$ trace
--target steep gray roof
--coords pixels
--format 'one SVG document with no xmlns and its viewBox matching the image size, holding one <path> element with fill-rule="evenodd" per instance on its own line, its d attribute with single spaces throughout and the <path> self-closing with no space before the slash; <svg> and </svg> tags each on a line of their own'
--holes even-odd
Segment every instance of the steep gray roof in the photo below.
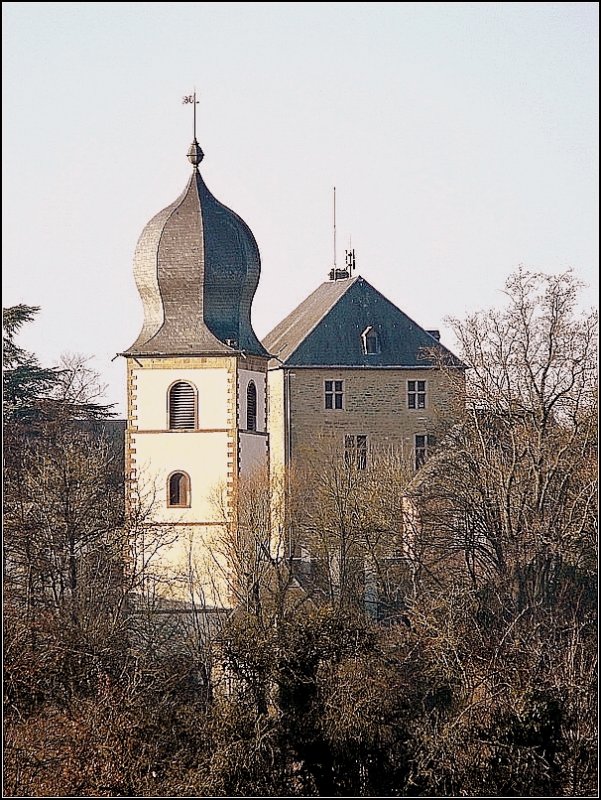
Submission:
<svg viewBox="0 0 601 800">
<path fill-rule="evenodd" d="M 361 277 L 357 277 L 323 283 L 264 338 L 263 343 L 274 358 L 270 364 L 272 368 L 282 364 L 289 366 L 425 367 L 436 365 L 436 360 L 425 351 L 434 348 L 443 354 L 446 362 L 457 367 L 464 366 L 453 354 Z M 369 327 L 378 334 L 380 353 L 365 354 L 362 335 Z"/>
<path fill-rule="evenodd" d="M 190 159 L 194 165 L 192 174 L 183 192 L 176 201 L 156 215 L 145 227 L 138 242 L 134 258 L 134 274 L 144 309 L 144 321 L 141 333 L 125 354 L 140 355 L 225 354 L 239 351 L 262 356 L 268 355 L 253 331 L 250 318 L 251 306 L 260 276 L 260 255 L 254 236 L 243 220 L 211 195 L 198 170 L 199 157 Z"/>
<path fill-rule="evenodd" d="M 359 278 L 350 278 L 345 280 L 331 281 L 322 284 L 272 330 L 263 340 L 264 345 L 272 355 L 285 362 L 338 301 L 341 297 Z"/>
</svg>

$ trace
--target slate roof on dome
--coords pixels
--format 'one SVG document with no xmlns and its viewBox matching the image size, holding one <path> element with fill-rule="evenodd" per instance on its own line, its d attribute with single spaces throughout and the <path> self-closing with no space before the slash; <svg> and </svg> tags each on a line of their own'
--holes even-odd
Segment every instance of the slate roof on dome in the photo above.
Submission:
<svg viewBox="0 0 601 800">
<path fill-rule="evenodd" d="M 144 308 L 144 321 L 141 333 L 124 355 L 200 355 L 244 353 L 262 356 L 268 355 L 253 330 L 250 317 L 251 307 L 260 276 L 260 256 L 256 241 L 249 227 L 237 214 L 217 200 L 207 188 L 198 170 L 203 154 L 195 139 L 187 155 L 194 168 L 185 189 L 176 201 L 153 217 L 145 227 L 138 241 L 134 258 L 134 274 Z"/>
<path fill-rule="evenodd" d="M 263 343 L 273 356 L 269 368 L 275 368 L 282 365 L 293 367 L 327 366 L 332 367 L 430 367 L 438 364 L 430 351 L 435 349 L 442 354 L 447 365 L 465 369 L 464 364 L 436 339 L 392 303 L 363 278 L 358 276 L 323 283 L 264 338 Z M 379 352 L 366 354 L 363 335 L 369 329 L 377 334 Z"/>
</svg>

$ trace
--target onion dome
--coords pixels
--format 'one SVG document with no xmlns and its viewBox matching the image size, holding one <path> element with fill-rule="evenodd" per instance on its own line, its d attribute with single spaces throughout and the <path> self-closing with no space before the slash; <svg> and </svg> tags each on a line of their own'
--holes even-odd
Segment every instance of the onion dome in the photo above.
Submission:
<svg viewBox="0 0 601 800">
<path fill-rule="evenodd" d="M 239 352 L 263 356 L 268 355 L 253 331 L 250 317 L 252 301 L 258 285 L 260 273 L 260 256 L 256 241 L 250 229 L 238 215 L 215 199 L 206 186 L 198 170 L 204 155 L 195 138 L 187 154 L 194 169 L 185 189 L 178 199 L 150 220 L 138 240 L 134 258 L 134 275 L 144 308 L 144 321 L 141 333 L 124 355 L 206 355 Z"/>
</svg>

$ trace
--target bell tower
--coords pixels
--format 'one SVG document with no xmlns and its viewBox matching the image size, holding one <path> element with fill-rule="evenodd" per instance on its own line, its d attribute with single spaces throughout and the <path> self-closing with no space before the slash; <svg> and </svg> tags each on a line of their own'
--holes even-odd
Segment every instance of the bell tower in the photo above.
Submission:
<svg viewBox="0 0 601 800">
<path fill-rule="evenodd" d="M 221 562 L 217 542 L 223 536 L 224 516 L 231 515 L 237 478 L 268 466 L 268 438 L 266 420 L 266 378 L 268 355 L 252 329 L 250 313 L 260 274 L 260 255 L 254 235 L 242 219 L 210 194 L 198 169 L 204 155 L 195 137 L 187 155 L 193 169 L 182 195 L 148 222 L 138 241 L 134 258 L 134 275 L 145 313 L 140 335 L 126 351 L 128 412 L 126 443 L 126 469 L 130 503 L 139 496 L 145 504 L 152 502 L 151 519 L 168 531 L 169 543 L 155 555 L 156 570 L 164 577 L 164 593 L 176 602 L 187 602 L 193 572 L 196 592 L 208 606 L 228 606 L 227 591 L 217 573 L 228 566 Z"/>
</svg>

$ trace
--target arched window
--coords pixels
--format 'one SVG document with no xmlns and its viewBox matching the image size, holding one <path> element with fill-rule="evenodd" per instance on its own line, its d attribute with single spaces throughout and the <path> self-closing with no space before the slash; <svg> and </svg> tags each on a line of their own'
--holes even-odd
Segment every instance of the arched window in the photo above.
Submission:
<svg viewBox="0 0 601 800">
<path fill-rule="evenodd" d="M 252 431 L 257 431 L 257 393 L 254 381 L 250 381 L 247 387 L 247 422 L 246 429 Z"/>
<path fill-rule="evenodd" d="M 174 472 L 169 476 L 167 484 L 167 505 L 171 507 L 190 507 L 190 478 L 185 472 Z"/>
<path fill-rule="evenodd" d="M 196 425 L 196 392 L 194 386 L 188 382 L 178 381 L 171 386 L 168 393 L 168 403 L 169 429 L 195 429 Z"/>
</svg>

